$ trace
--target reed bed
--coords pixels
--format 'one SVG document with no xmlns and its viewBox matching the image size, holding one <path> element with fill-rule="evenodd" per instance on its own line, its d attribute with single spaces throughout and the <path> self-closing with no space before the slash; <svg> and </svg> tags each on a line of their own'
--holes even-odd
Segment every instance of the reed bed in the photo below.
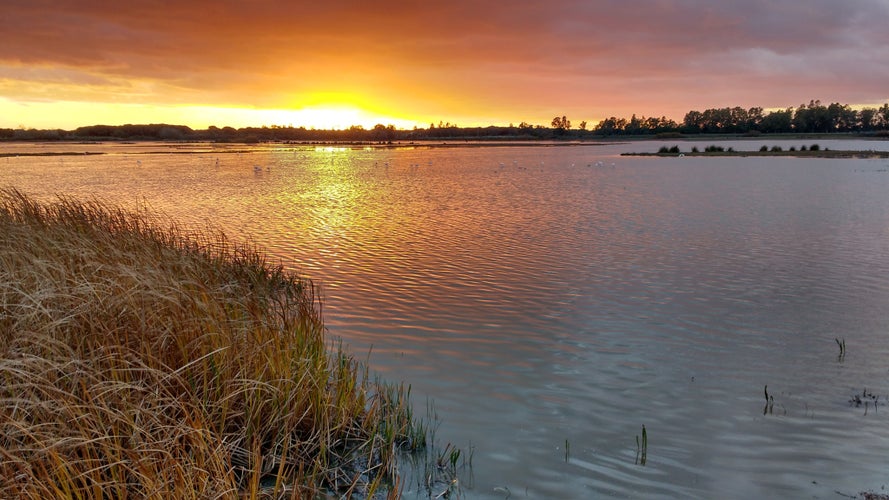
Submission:
<svg viewBox="0 0 889 500">
<path fill-rule="evenodd" d="M 398 454 L 426 446 L 426 428 L 412 417 L 405 387 L 369 379 L 366 366 L 327 340 L 314 285 L 269 264 L 260 251 L 248 244 L 232 244 L 224 235 L 209 231 L 189 233 L 142 210 L 128 211 L 95 201 L 84 202 L 64 197 L 48 203 L 38 202 L 14 189 L 0 190 L 0 498 L 312 498 L 329 494 L 345 497 L 398 496 Z"/>
</svg>

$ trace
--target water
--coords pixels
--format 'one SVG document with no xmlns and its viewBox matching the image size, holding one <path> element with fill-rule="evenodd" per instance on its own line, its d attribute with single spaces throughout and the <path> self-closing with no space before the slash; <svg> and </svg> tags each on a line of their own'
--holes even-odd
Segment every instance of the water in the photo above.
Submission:
<svg viewBox="0 0 889 500">
<path fill-rule="evenodd" d="M 158 145 L 1 145 L 0 152 L 105 151 L 106 156 L 0 157 L 0 186 L 12 185 L 41 198 L 60 193 L 97 197 L 129 206 L 147 204 L 191 226 L 217 225 L 236 237 L 248 235 L 289 268 L 316 280 L 322 286 L 327 327 L 384 378 L 409 382 L 420 415 L 430 400 L 442 421 L 435 437 L 472 453 L 472 469 L 461 477 L 465 498 L 681 498 L 824 497 L 881 489 L 889 478 L 889 352 L 889 160 L 762 158 L 651 158 L 618 156 L 622 152 L 708 144 L 671 141 L 568 147 L 469 147 L 381 149 L 283 146 L 233 147 Z M 889 150 L 889 141 L 781 141 L 757 139 L 719 144 L 757 151 L 762 144 Z M 649 440 L 646 466 L 636 465 L 636 438 L 644 424 Z M 879 396 L 879 407 L 854 407 L 848 400 L 864 390 Z M 427 495 L 419 481 L 408 480 L 405 497 Z M 846 339 L 847 355 L 841 360 L 834 338 Z M 775 404 L 764 409 L 766 384 Z"/>
</svg>

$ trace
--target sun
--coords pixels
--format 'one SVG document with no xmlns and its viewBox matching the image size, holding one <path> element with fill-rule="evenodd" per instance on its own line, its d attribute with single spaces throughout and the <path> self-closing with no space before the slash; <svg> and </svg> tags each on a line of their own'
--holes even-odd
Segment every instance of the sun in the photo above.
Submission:
<svg viewBox="0 0 889 500">
<path fill-rule="evenodd" d="M 240 127 L 276 126 L 326 130 L 344 130 L 356 125 L 368 129 L 373 128 L 376 124 L 393 125 L 397 128 L 407 129 L 418 125 L 417 121 L 401 118 L 392 114 L 371 111 L 354 105 L 334 103 L 271 109 L 232 107 L 189 107 L 179 108 L 169 119 L 177 123 L 185 123 L 199 128 L 211 125 L 223 124 Z"/>
<path fill-rule="evenodd" d="M 381 109 L 378 102 L 360 93 L 341 90 L 339 91 L 319 91 L 303 93 L 292 95 L 285 109 L 278 113 L 280 124 L 284 124 L 319 129 L 346 129 L 352 126 L 360 126 L 366 128 L 370 128 L 379 123 L 387 125 L 391 124 L 401 128 L 416 125 L 413 121 L 397 117 L 394 113 Z"/>
<path fill-rule="evenodd" d="M 363 125 L 367 118 L 362 110 L 356 107 L 339 105 L 323 105 L 321 106 L 314 106 L 291 110 L 279 110 L 275 111 L 272 119 L 280 125 L 289 125 L 328 130 L 337 129 L 345 129 L 357 125 Z"/>
<path fill-rule="evenodd" d="M 271 110 L 265 113 L 267 120 L 277 125 L 311 128 L 322 130 L 344 130 L 356 125 L 365 128 L 372 128 L 375 124 L 393 125 L 399 128 L 409 128 L 415 126 L 416 122 L 387 114 L 379 113 L 353 106 L 337 104 L 327 104 L 329 105 L 310 106 L 297 109 Z"/>
</svg>

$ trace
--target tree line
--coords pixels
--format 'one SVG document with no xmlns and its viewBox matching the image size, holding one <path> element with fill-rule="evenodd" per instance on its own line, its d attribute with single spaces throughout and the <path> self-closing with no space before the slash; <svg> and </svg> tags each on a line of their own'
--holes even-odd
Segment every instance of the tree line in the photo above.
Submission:
<svg viewBox="0 0 889 500">
<path fill-rule="evenodd" d="M 629 119 L 612 117 L 601 120 L 595 127 L 588 129 L 586 121 L 581 121 L 576 129 L 566 115 L 556 116 L 549 127 L 522 122 L 517 125 L 477 127 L 462 127 L 449 123 L 430 124 L 428 128 L 397 129 L 392 125 L 377 124 L 371 129 L 356 125 L 342 130 L 328 130 L 278 125 L 240 128 L 212 126 L 199 131 L 186 126 L 165 124 L 127 125 L 97 125 L 80 127 L 73 130 L 0 129 L 0 140 L 167 140 L 233 142 L 265 142 L 274 141 L 311 142 L 315 141 L 385 143 L 397 141 L 463 139 L 467 140 L 580 139 L 613 136 L 643 136 L 663 134 L 730 134 L 839 133 L 889 134 L 889 102 L 878 108 L 852 109 L 849 105 L 837 103 L 826 105 L 814 100 L 798 107 L 766 112 L 761 108 L 726 107 L 687 112 L 681 123 L 665 117 L 637 117 L 634 113 Z"/>
<path fill-rule="evenodd" d="M 816 99 L 796 108 L 791 107 L 766 113 L 760 106 L 747 109 L 740 107 L 713 108 L 702 111 L 693 110 L 686 113 L 681 124 L 666 118 L 637 118 L 635 114 L 629 120 L 613 117 L 603 120 L 593 129 L 594 133 L 605 135 L 647 135 L 665 133 L 696 134 L 800 133 L 840 133 L 873 132 L 889 130 L 889 103 L 877 108 L 867 107 L 857 110 L 846 104 L 834 103 L 825 105 Z"/>
<path fill-rule="evenodd" d="M 533 126 L 524 122 L 517 126 L 459 127 L 455 124 L 432 125 L 428 128 L 398 129 L 393 125 L 378 124 L 371 128 L 356 125 L 345 129 L 330 130 L 278 125 L 240 128 L 212 126 L 206 129 L 193 129 L 187 126 L 165 124 L 129 125 L 96 125 L 80 127 L 69 131 L 58 129 L 45 130 L 31 129 L 0 129 L 0 140 L 43 141 L 200 141 L 250 143 L 267 142 L 339 142 L 381 144 L 396 142 L 431 140 L 496 140 L 549 139 L 557 136 L 553 130 L 539 125 Z"/>
</svg>

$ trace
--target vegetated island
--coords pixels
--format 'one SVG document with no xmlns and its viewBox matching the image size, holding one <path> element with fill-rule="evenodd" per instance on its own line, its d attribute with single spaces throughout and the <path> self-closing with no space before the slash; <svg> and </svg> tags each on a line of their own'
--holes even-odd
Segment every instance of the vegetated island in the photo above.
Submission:
<svg viewBox="0 0 889 500">
<path fill-rule="evenodd" d="M 634 152 L 622 153 L 622 156 L 654 156 L 661 157 L 698 156 L 715 157 L 724 156 L 747 157 L 755 156 L 766 157 L 782 156 L 787 157 L 830 158 L 847 158 L 872 159 L 889 158 L 889 151 L 865 150 L 833 150 L 826 148 L 821 148 L 817 143 L 810 146 L 790 147 L 786 150 L 780 146 L 769 147 L 764 144 L 758 151 L 742 150 L 736 150 L 732 147 L 728 147 L 713 145 L 708 146 L 702 151 L 695 147 L 688 151 L 683 151 L 677 146 L 669 147 L 663 146 L 656 152 Z"/>
<path fill-rule="evenodd" d="M 222 234 L 190 233 L 149 214 L 61 197 L 54 203 L 40 203 L 13 189 L 0 190 L 0 455 L 0 498 L 316 498 L 320 495 L 352 496 L 399 495 L 398 459 L 402 453 L 429 451 L 427 423 L 413 417 L 406 387 L 369 379 L 368 368 L 341 349 L 329 347 L 313 283 L 269 264 L 253 246 L 231 244 Z M 433 467 L 427 484 L 453 484 L 442 467 Z"/>
</svg>

